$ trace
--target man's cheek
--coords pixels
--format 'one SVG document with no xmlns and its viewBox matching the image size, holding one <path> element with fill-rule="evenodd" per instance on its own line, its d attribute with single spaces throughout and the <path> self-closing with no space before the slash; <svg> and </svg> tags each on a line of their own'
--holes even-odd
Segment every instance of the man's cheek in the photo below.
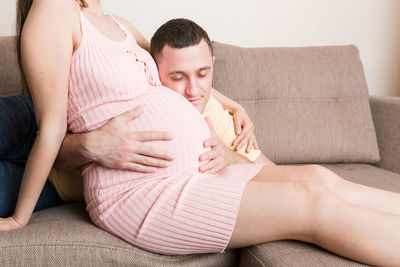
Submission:
<svg viewBox="0 0 400 267">
<path fill-rule="evenodd" d="M 164 84 L 163 85 L 182 95 L 183 95 L 185 90 L 183 86 L 180 83 L 176 82 L 169 81 Z"/>
</svg>

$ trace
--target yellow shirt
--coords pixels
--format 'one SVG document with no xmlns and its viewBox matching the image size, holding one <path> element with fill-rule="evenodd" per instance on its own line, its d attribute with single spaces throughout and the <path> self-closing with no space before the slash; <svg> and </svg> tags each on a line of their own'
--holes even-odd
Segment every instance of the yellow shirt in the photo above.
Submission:
<svg viewBox="0 0 400 267">
<path fill-rule="evenodd" d="M 83 179 L 81 175 L 81 167 L 66 171 L 60 171 L 53 168 L 52 169 L 49 176 L 49 180 L 51 181 L 61 198 L 66 202 L 82 201 L 84 200 L 83 193 Z M 234 129 L 234 123 L 232 115 L 226 110 L 223 107 L 211 94 L 209 100 L 207 103 L 202 117 L 209 117 L 213 125 L 217 135 L 227 147 L 233 150 L 234 148 L 232 144 L 237 136 Z M 252 149 L 249 153 L 245 152 L 246 145 L 236 152 L 254 162 L 261 153 L 261 150 Z"/>
</svg>

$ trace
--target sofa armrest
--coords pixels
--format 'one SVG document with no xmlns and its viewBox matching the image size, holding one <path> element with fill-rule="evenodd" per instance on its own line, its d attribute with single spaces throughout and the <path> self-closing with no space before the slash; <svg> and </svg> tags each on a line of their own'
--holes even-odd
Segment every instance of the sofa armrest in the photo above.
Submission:
<svg viewBox="0 0 400 267">
<path fill-rule="evenodd" d="M 376 131 L 380 157 L 380 162 L 376 164 L 378 167 L 395 172 L 400 174 L 400 97 L 382 96 L 371 96 L 370 98 L 371 110 L 374 124 Z"/>
</svg>

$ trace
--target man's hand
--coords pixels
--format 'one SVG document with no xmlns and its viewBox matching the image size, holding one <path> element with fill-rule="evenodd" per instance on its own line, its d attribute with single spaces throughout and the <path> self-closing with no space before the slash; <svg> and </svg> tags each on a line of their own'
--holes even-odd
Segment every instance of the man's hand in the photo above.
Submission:
<svg viewBox="0 0 400 267">
<path fill-rule="evenodd" d="M 227 166 L 236 163 L 250 163 L 247 159 L 226 147 L 220 139 L 216 134 L 210 119 L 207 116 L 205 119 L 207 123 L 211 133 L 211 137 L 203 142 L 203 146 L 206 148 L 210 147 L 211 150 L 200 155 L 200 162 L 208 161 L 199 167 L 199 171 L 214 174 L 220 171 Z"/>
<path fill-rule="evenodd" d="M 256 139 L 255 134 L 254 136 L 255 127 L 251 120 L 246 111 L 242 106 L 238 106 L 232 113 L 234 121 L 235 132 L 238 136 L 236 138 L 233 142 L 233 145 L 237 151 L 243 147 L 243 146 L 247 144 L 246 152 L 250 152 L 252 148 L 259 149 Z"/>
<path fill-rule="evenodd" d="M 131 130 L 128 125 L 130 121 L 140 117 L 142 109 L 139 107 L 126 112 L 114 118 L 98 130 L 91 132 L 91 135 L 86 138 L 85 146 L 86 152 L 92 160 L 107 168 L 123 169 L 147 173 L 156 171 L 159 168 L 168 167 L 174 156 L 168 152 L 147 145 L 143 142 L 161 140 L 167 141 L 173 139 L 172 134 L 166 132 L 154 131 L 149 131 L 135 132 Z"/>
</svg>

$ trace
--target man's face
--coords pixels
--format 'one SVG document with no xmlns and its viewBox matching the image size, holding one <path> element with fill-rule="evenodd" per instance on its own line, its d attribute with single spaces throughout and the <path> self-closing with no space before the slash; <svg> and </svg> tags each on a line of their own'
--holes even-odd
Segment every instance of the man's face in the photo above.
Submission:
<svg viewBox="0 0 400 267">
<path fill-rule="evenodd" d="M 211 54 L 209 47 L 203 39 L 199 44 L 181 49 L 175 48 L 165 45 L 160 54 L 156 59 L 158 67 L 160 79 L 163 85 L 170 88 L 185 97 L 189 101 L 202 113 L 210 96 L 212 87 L 213 69 L 213 64 L 215 59 Z"/>
</svg>

